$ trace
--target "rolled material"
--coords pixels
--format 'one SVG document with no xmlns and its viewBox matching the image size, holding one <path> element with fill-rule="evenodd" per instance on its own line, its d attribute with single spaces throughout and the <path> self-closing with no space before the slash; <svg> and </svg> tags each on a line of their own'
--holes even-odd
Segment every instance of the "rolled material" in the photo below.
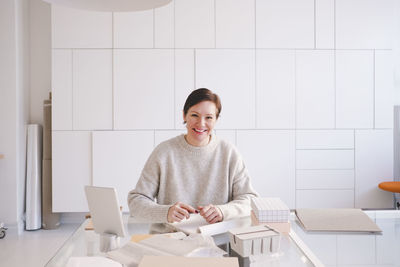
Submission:
<svg viewBox="0 0 400 267">
<path fill-rule="evenodd" d="M 26 184 L 26 230 L 36 230 L 41 228 L 41 180 L 42 146 L 42 127 L 37 124 L 29 124 L 27 131 L 27 161 Z"/>
</svg>

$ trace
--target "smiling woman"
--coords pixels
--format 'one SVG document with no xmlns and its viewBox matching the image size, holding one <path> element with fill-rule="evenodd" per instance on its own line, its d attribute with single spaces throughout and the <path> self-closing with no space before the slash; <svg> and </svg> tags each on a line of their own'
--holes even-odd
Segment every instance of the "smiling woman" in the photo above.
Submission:
<svg viewBox="0 0 400 267">
<path fill-rule="evenodd" d="M 190 213 L 200 213 L 208 223 L 212 223 L 243 216 L 250 215 L 250 198 L 257 196 L 251 185 L 249 176 L 244 163 L 236 148 L 231 144 L 219 138 L 212 132 L 222 109 L 219 97 L 208 89 L 202 88 L 194 91 L 188 96 L 183 109 L 183 118 L 188 132 L 164 142 L 155 148 L 146 163 L 136 186 L 128 195 L 128 200 L 131 216 L 153 222 L 162 223 L 180 221 L 184 218 L 188 218 Z"/>
</svg>

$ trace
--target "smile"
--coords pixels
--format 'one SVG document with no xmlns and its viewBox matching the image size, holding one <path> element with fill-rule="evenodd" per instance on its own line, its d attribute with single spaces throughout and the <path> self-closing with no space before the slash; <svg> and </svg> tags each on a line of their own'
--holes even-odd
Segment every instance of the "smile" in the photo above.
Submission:
<svg viewBox="0 0 400 267">
<path fill-rule="evenodd" d="M 193 128 L 194 131 L 198 133 L 204 133 L 208 131 L 205 129 L 199 129 Z"/>
</svg>

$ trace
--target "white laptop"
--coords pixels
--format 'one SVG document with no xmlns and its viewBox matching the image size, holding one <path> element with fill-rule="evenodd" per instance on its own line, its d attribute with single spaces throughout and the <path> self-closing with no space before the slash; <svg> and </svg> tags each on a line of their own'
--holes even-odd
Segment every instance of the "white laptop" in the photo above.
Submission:
<svg viewBox="0 0 400 267">
<path fill-rule="evenodd" d="M 95 232 L 99 234 L 114 234 L 120 237 L 125 237 L 125 231 L 122 219 L 122 215 L 120 210 L 117 195 L 115 188 L 102 187 L 90 186 L 85 186 L 85 191 L 88 204 Z"/>
</svg>

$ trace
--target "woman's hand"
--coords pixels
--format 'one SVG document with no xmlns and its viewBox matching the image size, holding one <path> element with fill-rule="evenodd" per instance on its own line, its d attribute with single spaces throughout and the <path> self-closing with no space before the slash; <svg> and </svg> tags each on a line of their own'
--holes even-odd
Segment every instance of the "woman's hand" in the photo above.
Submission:
<svg viewBox="0 0 400 267">
<path fill-rule="evenodd" d="M 222 213 L 219 208 L 211 204 L 210 204 L 206 206 L 198 206 L 199 212 L 200 210 L 200 215 L 210 224 L 222 221 L 223 220 L 223 216 Z"/>
<path fill-rule="evenodd" d="M 169 208 L 167 217 L 167 221 L 170 223 L 175 222 L 179 222 L 183 219 L 186 218 L 188 219 L 190 215 L 190 213 L 195 213 L 196 211 L 192 206 L 179 202 L 178 202 Z"/>
</svg>

